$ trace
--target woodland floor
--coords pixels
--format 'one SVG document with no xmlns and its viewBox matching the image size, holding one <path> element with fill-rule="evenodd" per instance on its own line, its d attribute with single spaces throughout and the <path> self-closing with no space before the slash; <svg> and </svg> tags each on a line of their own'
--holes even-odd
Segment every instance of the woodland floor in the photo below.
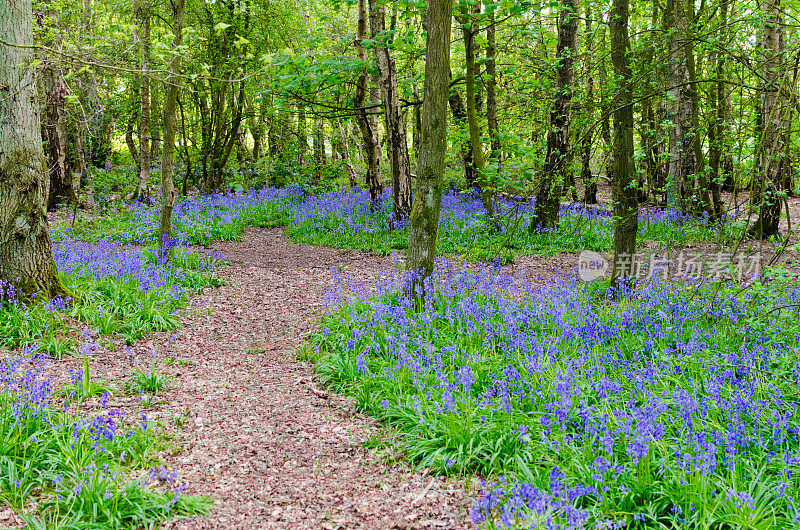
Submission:
<svg viewBox="0 0 800 530">
<path fill-rule="evenodd" d="M 311 363 L 297 361 L 296 350 L 316 325 L 334 268 L 370 283 L 397 264 L 396 259 L 351 251 L 292 243 L 280 229 L 249 228 L 239 242 L 221 242 L 213 244 L 231 264 L 218 272 L 229 284 L 194 297 L 178 332 L 151 334 L 130 349 L 119 343 L 92 354 L 92 377 L 118 388 L 133 371 L 135 359 L 148 366 L 154 359 L 158 370 L 172 378 L 171 386 L 157 395 L 159 402 L 147 411 L 149 421 L 165 424 L 171 448 L 163 455 L 166 465 L 180 470 L 188 492 L 216 498 L 210 515 L 168 523 L 165 528 L 472 528 L 468 513 L 477 484 L 461 479 L 433 478 L 402 463 L 391 443 L 373 443 L 388 436 L 370 417 L 355 413 L 349 399 L 318 388 Z M 538 260 L 526 258 L 513 268 L 528 266 L 533 277 L 550 277 L 558 267 L 574 268 L 574 256 L 566 254 Z M 140 398 L 115 392 L 107 407 L 121 408 L 138 417 L 141 409 Z M 79 367 L 80 359 L 66 358 L 55 362 L 56 371 L 64 373 L 67 366 Z M 368 439 L 378 448 L 366 448 Z"/>
<path fill-rule="evenodd" d="M 172 381 L 147 411 L 149 421 L 161 423 L 169 448 L 161 455 L 167 466 L 180 470 L 186 493 L 204 495 L 215 499 L 211 512 L 206 516 L 169 522 L 166 529 L 221 528 L 472 528 L 468 512 L 474 498 L 477 479 L 431 477 L 403 462 L 387 432 L 368 416 L 356 413 L 349 398 L 327 392 L 316 383 L 312 364 L 297 360 L 296 350 L 314 329 L 324 309 L 324 293 L 336 268 L 370 284 L 384 272 L 398 266 L 398 259 L 355 251 L 295 244 L 281 230 L 249 227 L 239 242 L 218 242 L 213 245 L 231 265 L 217 271 L 229 284 L 194 297 L 182 318 L 182 328 L 176 332 L 150 334 L 130 349 L 116 339 L 102 338 L 103 347 L 92 354 L 92 377 L 119 389 L 139 363 L 155 366 Z M 515 264 L 504 269 L 536 281 L 575 270 L 577 254 L 559 253 L 549 256 L 518 256 Z M 106 406 L 128 410 L 130 417 L 138 417 L 143 406 L 138 395 L 115 391 Z M 72 357 L 54 361 L 54 373 L 65 374 L 67 367 L 80 368 L 81 359 Z M 0 526 L 22 523 L 15 515 L 0 509 Z M 800 215 L 800 199 L 790 200 L 792 219 Z"/>
</svg>

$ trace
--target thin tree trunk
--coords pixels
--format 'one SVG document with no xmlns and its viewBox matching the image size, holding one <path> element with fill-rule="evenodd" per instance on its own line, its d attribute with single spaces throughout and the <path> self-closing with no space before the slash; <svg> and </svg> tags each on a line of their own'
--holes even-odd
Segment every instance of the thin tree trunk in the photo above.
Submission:
<svg viewBox="0 0 800 530">
<path fill-rule="evenodd" d="M 496 21 L 493 0 L 486 0 L 485 4 L 488 17 L 488 25 L 486 29 L 485 71 L 486 75 L 486 108 L 487 128 L 491 146 L 490 157 L 498 173 L 501 169 L 502 159 L 502 144 L 499 137 L 499 130 L 497 112 L 497 96 L 496 91 L 497 83 L 496 60 Z"/>
<path fill-rule="evenodd" d="M 458 126 L 459 130 L 468 134 L 466 111 L 460 95 L 454 85 L 450 90 L 448 101 L 454 123 Z M 464 169 L 466 182 L 471 187 L 479 185 L 475 176 L 472 152 L 472 146 L 468 136 L 464 140 L 460 142 L 460 152 Z"/>
<path fill-rule="evenodd" d="M 326 164 L 326 156 L 324 142 L 324 123 L 321 117 L 317 117 L 315 120 L 315 128 L 313 138 L 315 173 L 318 182 L 321 182 Z"/>
<path fill-rule="evenodd" d="M 134 126 L 138 118 L 139 112 L 137 108 L 136 110 L 132 111 L 126 124 L 126 129 L 125 140 L 136 169 L 136 173 L 138 177 L 140 163 L 138 150 L 134 138 Z"/>
<path fill-rule="evenodd" d="M 592 26 L 593 22 L 591 8 L 587 5 L 585 17 L 585 27 L 587 58 L 589 66 L 586 81 L 586 88 L 584 110 L 586 126 L 581 145 L 581 180 L 584 186 L 583 204 L 596 204 L 597 185 L 593 177 L 591 166 L 592 143 L 594 135 L 595 106 L 594 97 L 594 78 L 592 69 L 594 64 L 594 38 Z"/>
<path fill-rule="evenodd" d="M 354 167 L 352 163 L 349 151 L 349 145 L 348 136 L 346 130 L 342 124 L 341 119 L 338 119 L 337 122 L 342 141 L 342 155 L 345 161 L 348 172 L 349 183 L 351 188 L 355 188 L 357 185 L 357 175 Z"/>
<path fill-rule="evenodd" d="M 613 156 L 613 148 L 611 134 L 611 127 L 610 123 L 613 112 L 613 105 L 612 98 L 609 94 L 610 89 L 607 71 L 607 66 L 605 58 L 601 56 L 598 66 L 598 73 L 600 88 L 600 108 L 601 114 L 600 133 L 604 146 L 604 155 L 606 179 L 613 182 L 613 170 L 611 160 Z M 606 44 L 606 32 L 604 26 L 600 25 L 600 47 L 603 52 L 607 51 Z M 595 185 L 594 190 L 594 195 L 596 196 L 597 187 Z"/>
<path fill-rule="evenodd" d="M 457 18 L 461 26 L 464 41 L 466 74 L 465 78 L 466 86 L 466 109 L 470 140 L 472 151 L 472 159 L 475 177 L 480 187 L 480 197 L 488 218 L 494 218 L 493 190 L 485 172 L 485 161 L 482 143 L 481 129 L 478 120 L 476 89 L 477 74 L 476 55 L 476 37 L 479 31 L 477 20 L 468 13 L 464 13 Z M 473 8 L 473 14 L 480 13 L 480 2 L 475 2 Z"/>
<path fill-rule="evenodd" d="M 148 0 L 134 0 L 134 11 L 140 22 L 139 36 L 141 49 L 140 99 L 139 128 L 139 168 L 137 179 L 136 188 L 132 197 L 132 201 L 140 200 L 147 195 L 147 188 L 150 178 L 150 114 L 151 106 L 149 70 L 150 66 L 150 52 L 151 48 L 150 31 L 151 7 Z"/>
<path fill-rule="evenodd" d="M 447 113 L 450 67 L 450 25 L 452 14 L 452 0 L 429 0 L 427 5 L 426 26 L 427 33 L 424 89 L 424 103 L 422 115 L 422 142 L 420 146 L 417 181 L 411 217 L 411 227 L 406 268 L 415 275 L 410 286 L 412 294 L 419 300 L 424 299 L 426 281 L 433 273 L 439 219 L 444 182 L 445 158 L 447 143 Z"/>
<path fill-rule="evenodd" d="M 187 196 L 188 180 L 192 172 L 191 156 L 189 151 L 185 115 L 184 108 L 180 98 L 176 96 L 176 102 L 180 110 L 181 122 L 181 130 L 183 139 L 186 167 L 182 182 L 182 192 L 183 196 Z"/>
<path fill-rule="evenodd" d="M 60 204 L 70 204 L 75 203 L 76 199 L 71 168 L 68 159 L 68 140 L 66 126 L 66 100 L 67 88 L 59 66 L 49 60 L 44 70 L 45 86 L 47 95 L 46 116 L 44 131 L 46 136 L 49 177 L 48 197 L 47 204 L 48 212 L 54 209 Z"/>
<path fill-rule="evenodd" d="M 21 299 L 36 297 L 44 301 L 56 296 L 69 296 L 57 273 L 46 213 L 46 200 L 47 168 L 42 145 L 41 127 L 36 86 L 36 69 L 33 52 L 33 14 L 30 0 L 5 0 L 0 3 L 0 68 L 0 297 L 13 296 L 15 289 Z"/>
<path fill-rule="evenodd" d="M 634 272 L 638 220 L 637 177 L 633 157 L 634 152 L 633 137 L 634 130 L 633 119 L 633 100 L 632 73 L 629 54 L 630 44 L 628 29 L 629 7 L 628 0 L 613 0 L 609 24 L 611 55 L 617 85 L 614 100 L 614 145 L 612 157 L 613 180 L 612 185 L 614 216 L 614 260 L 612 272 L 612 285 L 621 286 Z"/>
<path fill-rule="evenodd" d="M 779 196 L 781 188 L 781 162 L 785 152 L 783 144 L 787 116 L 784 103 L 780 97 L 781 81 L 780 67 L 784 47 L 783 36 L 783 24 L 780 0 L 765 0 L 764 9 L 767 16 L 763 30 L 761 49 L 763 69 L 763 88 L 761 93 L 759 114 L 762 127 L 756 162 L 756 182 L 751 195 L 751 204 L 757 209 L 758 217 L 756 221 L 750 228 L 751 235 L 764 239 L 778 234 L 782 202 Z"/>
<path fill-rule="evenodd" d="M 387 152 L 390 164 L 393 196 L 393 208 L 395 220 L 400 222 L 409 215 L 411 207 L 411 172 L 405 123 L 400 105 L 396 64 L 390 50 L 392 44 L 391 35 L 386 33 L 385 20 L 385 8 L 382 0 L 369 0 L 371 33 L 374 41 L 373 50 L 379 72 L 379 83 L 383 107 L 386 132 Z"/>
<path fill-rule="evenodd" d="M 161 177 L 162 199 L 159 226 L 159 259 L 164 261 L 169 259 L 172 245 L 171 238 L 171 226 L 172 212 L 176 197 L 176 192 L 173 180 L 173 157 L 177 123 L 176 111 L 179 88 L 180 57 L 179 50 L 182 40 L 182 31 L 184 22 L 185 0 L 172 0 L 173 18 L 173 40 L 172 49 L 173 53 L 168 66 L 168 76 L 165 82 L 165 95 L 163 111 L 163 128 L 164 140 L 161 163 Z"/>
<path fill-rule="evenodd" d="M 568 155 L 570 148 L 570 141 L 569 125 L 571 117 L 571 103 L 573 91 L 574 67 L 574 56 L 577 51 L 578 0 L 562 0 L 557 49 L 557 72 L 556 93 L 550 115 L 550 128 L 547 139 L 547 150 L 543 172 L 543 178 L 537 194 L 534 212 L 530 226 L 531 230 L 556 228 L 558 224 L 559 209 L 563 186 L 567 183 Z"/>
<path fill-rule="evenodd" d="M 380 163 L 379 142 L 376 128 L 373 121 L 365 108 L 365 103 L 367 91 L 367 74 L 366 69 L 357 80 L 355 97 L 356 121 L 361 134 L 366 168 L 366 184 L 370 192 L 373 208 L 377 207 L 383 192 L 383 187 L 380 176 Z M 356 40 L 357 57 L 361 63 L 366 63 L 366 58 L 362 42 L 366 38 L 367 18 L 367 0 L 358 0 L 358 18 Z"/>
</svg>

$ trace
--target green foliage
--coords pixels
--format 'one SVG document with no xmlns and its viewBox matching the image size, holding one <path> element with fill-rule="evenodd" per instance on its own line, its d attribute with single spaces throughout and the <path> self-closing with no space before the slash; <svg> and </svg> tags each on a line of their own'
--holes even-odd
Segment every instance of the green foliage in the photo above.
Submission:
<svg viewBox="0 0 800 530">
<path fill-rule="evenodd" d="M 54 357 L 76 351 L 79 331 L 87 325 L 103 334 L 121 335 L 129 345 L 148 332 L 173 330 L 179 326 L 178 312 L 186 303 L 191 295 L 208 287 L 221 285 L 222 281 L 208 266 L 207 261 L 195 250 L 180 250 L 175 253 L 172 266 L 164 278 L 166 284 L 143 290 L 140 279 L 133 277 L 95 277 L 83 271 L 61 275 L 64 283 L 70 291 L 76 294 L 77 299 L 67 303 L 56 301 L 42 305 L 0 304 L 0 347 L 19 348 L 36 344 L 43 351 Z M 145 263 L 154 264 L 157 259 L 155 251 L 142 251 Z"/>
<path fill-rule="evenodd" d="M 796 436 L 770 438 L 775 427 L 772 412 L 753 412 L 753 418 L 733 414 L 742 394 L 780 414 L 797 401 L 797 354 L 787 347 L 800 333 L 797 304 L 785 305 L 797 297 L 797 273 L 771 269 L 766 280 L 743 291 L 735 286 L 690 287 L 645 287 L 643 294 L 615 301 L 596 285 L 554 284 L 539 291 L 487 273 L 445 272 L 422 312 L 398 292 L 384 292 L 376 299 L 351 298 L 328 315 L 300 355 L 316 363 L 319 376 L 332 390 L 353 396 L 358 409 L 378 418 L 397 433 L 407 457 L 419 467 L 445 474 L 478 474 L 487 477 L 507 477 L 509 486 L 514 477 L 544 492 L 550 492 L 553 468 L 564 476 L 563 487 L 580 484 L 602 488 L 602 492 L 580 495 L 571 505 L 589 513 L 587 527 L 616 519 L 629 528 L 794 528 L 795 507 L 789 489 L 796 492 L 795 470 Z M 538 522 L 544 524 L 555 513 L 522 509 L 515 511 L 519 528 Z M 759 442 L 743 442 L 737 451 L 724 448 L 722 440 L 737 441 L 735 431 L 746 427 Z M 699 412 L 677 398 L 690 395 L 706 409 Z M 639 440 L 654 440 L 636 457 L 635 442 Z M 667 433 L 642 435 L 652 426 Z M 380 441 L 369 440 L 369 447 L 381 447 Z M 702 465 L 713 467 L 713 471 L 701 472 Z M 699 438 L 698 432 L 716 434 Z"/>
<path fill-rule="evenodd" d="M 0 501 L 22 516 L 29 528 L 70 529 L 117 529 L 143 527 L 151 528 L 168 519 L 194 514 L 206 513 L 210 505 L 209 499 L 182 495 L 175 474 L 163 468 L 153 468 L 160 445 L 153 426 L 148 426 L 145 418 L 139 427 L 125 424 L 121 411 L 87 413 L 84 407 L 78 407 L 83 395 L 74 400 L 75 407 L 70 411 L 71 392 L 61 393 L 67 397 L 62 408 L 49 404 L 48 383 L 40 378 L 41 362 L 25 355 L 5 366 L 0 397 Z M 165 486 L 159 485 L 163 477 Z"/>
<path fill-rule="evenodd" d="M 152 395 L 158 394 L 162 390 L 170 385 L 171 378 L 159 371 L 156 367 L 156 362 L 154 357 L 149 366 L 144 366 L 137 361 L 137 365 L 131 377 L 126 384 L 127 388 L 133 392 L 144 393 Z"/>
</svg>

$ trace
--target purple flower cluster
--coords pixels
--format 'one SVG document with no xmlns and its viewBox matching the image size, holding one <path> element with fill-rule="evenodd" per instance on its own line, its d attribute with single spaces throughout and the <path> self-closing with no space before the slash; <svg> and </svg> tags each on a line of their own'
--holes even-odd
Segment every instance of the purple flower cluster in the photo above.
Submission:
<svg viewBox="0 0 800 530">
<path fill-rule="evenodd" d="M 0 496 L 6 497 L 8 487 L 19 492 L 37 492 L 36 504 L 70 520 L 72 525 L 79 527 L 104 521 L 107 528 L 116 528 L 167 517 L 172 507 L 180 501 L 183 488 L 177 481 L 177 472 L 154 467 L 134 491 L 128 479 L 132 462 L 128 455 L 141 456 L 141 448 L 150 444 L 142 438 L 150 434 L 123 426 L 126 412 L 116 409 L 105 410 L 105 397 L 100 401 L 102 409 L 88 418 L 84 408 L 70 413 L 71 393 L 53 393 L 53 378 L 45 375 L 48 370 L 49 358 L 38 354 L 36 346 L 23 349 L 19 355 L 0 359 L 0 456 L 3 460 L 3 470 L 11 475 L 0 479 Z M 169 493 L 156 493 L 148 483 L 154 485 L 163 484 Z M 64 396 L 63 406 L 56 406 L 60 395 Z"/>
<path fill-rule="evenodd" d="M 372 290 L 337 274 L 327 296 L 332 313 L 320 338 L 323 350 L 351 358 L 353 384 L 368 384 L 375 414 L 400 423 L 416 437 L 433 436 L 436 444 L 411 457 L 445 472 L 449 468 L 506 474 L 559 461 L 560 484 L 579 488 L 585 510 L 568 511 L 577 501 L 554 489 L 553 481 L 496 485 L 474 509 L 478 523 L 498 510 L 503 521 L 523 512 L 545 514 L 572 529 L 587 512 L 592 522 L 612 525 L 617 512 L 638 513 L 635 498 L 645 496 L 655 482 L 672 491 L 671 504 L 689 513 L 693 496 L 705 488 L 735 491 L 718 510 L 736 510 L 755 518 L 765 504 L 774 516 L 794 518 L 800 491 L 800 392 L 800 362 L 794 345 L 800 340 L 800 330 L 790 318 L 776 320 L 768 314 L 770 307 L 798 304 L 797 288 L 772 293 L 769 305 L 758 292 L 720 294 L 700 289 L 691 294 L 685 286 L 653 282 L 629 290 L 622 303 L 596 294 L 573 278 L 564 278 L 539 286 L 486 267 L 476 273 L 439 260 L 423 307 L 417 311 L 413 299 L 396 293 L 407 285 L 408 277 L 382 278 Z M 462 448 L 485 444 L 487 456 L 473 456 L 431 433 L 449 432 L 452 423 L 462 425 Z M 765 484 L 774 483 L 760 503 L 752 491 L 743 496 L 738 484 L 757 478 Z M 327 377 L 333 381 L 350 376 L 340 371 Z"/>
<path fill-rule="evenodd" d="M 274 225 L 289 224 L 301 232 L 348 235 L 371 235 L 408 227 L 408 220 L 398 221 L 393 216 L 391 189 L 387 189 L 378 202 L 373 202 L 368 191 L 360 189 L 330 192 L 308 197 L 297 185 L 284 188 L 267 188 L 245 192 L 231 192 L 189 197 L 177 203 L 173 213 L 174 238 L 176 242 L 206 244 L 211 240 L 235 239 L 247 225 Z M 487 225 L 485 211 L 477 193 L 448 193 L 443 196 L 439 231 L 457 238 L 458 234 L 477 230 Z M 560 214 L 566 227 L 594 226 L 605 240 L 610 238 L 613 222 L 611 209 L 602 205 L 590 206 L 575 203 L 562 204 Z M 131 207 L 132 229 L 113 237 L 123 242 L 148 243 L 156 242 L 158 227 L 158 205 L 138 203 Z M 534 199 L 502 197 L 495 200 L 501 233 L 506 232 L 514 227 L 527 227 L 533 212 Z M 665 225 L 680 226 L 689 223 L 707 224 L 705 220 L 699 220 L 672 209 L 649 208 L 640 210 L 640 219 L 644 227 Z"/>
<path fill-rule="evenodd" d="M 53 248 L 54 256 L 59 273 L 77 278 L 92 278 L 96 280 L 106 279 L 126 281 L 136 280 L 141 291 L 156 289 L 169 291 L 173 298 L 180 299 L 184 292 L 183 284 L 188 270 L 173 261 L 160 263 L 153 249 L 146 249 L 102 239 L 94 243 L 81 241 L 73 238 L 68 233 L 54 241 Z M 212 271 L 219 256 L 210 254 L 206 257 L 201 259 L 197 266 L 201 270 Z"/>
<path fill-rule="evenodd" d="M 283 218 L 294 204 L 302 200 L 305 193 L 297 186 L 288 186 L 284 188 L 266 188 L 244 192 L 228 192 L 186 197 L 175 204 L 172 216 L 174 240 L 183 244 L 206 244 L 212 240 L 224 240 L 235 239 L 247 225 L 262 225 L 265 220 Z M 121 242 L 140 244 L 157 242 L 158 236 L 158 226 L 159 204 L 152 204 L 137 203 L 131 206 L 133 218 L 131 230 L 116 236 Z"/>
</svg>

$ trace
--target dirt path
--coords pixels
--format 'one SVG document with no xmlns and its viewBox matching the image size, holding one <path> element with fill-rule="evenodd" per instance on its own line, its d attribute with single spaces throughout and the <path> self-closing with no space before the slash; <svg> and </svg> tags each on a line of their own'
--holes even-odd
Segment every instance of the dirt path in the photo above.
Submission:
<svg viewBox="0 0 800 530">
<path fill-rule="evenodd" d="M 163 395 L 164 403 L 152 413 L 150 418 L 175 423 L 177 454 L 166 458 L 169 465 L 181 470 L 188 492 L 218 498 L 210 516 L 170 523 L 167 528 L 469 528 L 468 499 L 464 480 L 442 480 L 384 460 L 364 447 L 363 441 L 381 434 L 370 418 L 355 414 L 345 397 L 327 396 L 315 384 L 311 365 L 295 360 L 295 350 L 316 323 L 333 267 L 338 266 L 359 278 L 374 279 L 381 270 L 391 267 L 391 259 L 347 251 L 293 244 L 280 231 L 250 228 L 241 242 L 215 244 L 234 265 L 220 272 L 231 284 L 198 296 L 178 338 L 170 341 L 170 333 L 154 336 L 138 350 L 155 349 L 158 358 L 176 358 L 165 370 L 177 383 Z M 100 374 L 125 353 L 118 352 L 101 361 Z"/>
</svg>

